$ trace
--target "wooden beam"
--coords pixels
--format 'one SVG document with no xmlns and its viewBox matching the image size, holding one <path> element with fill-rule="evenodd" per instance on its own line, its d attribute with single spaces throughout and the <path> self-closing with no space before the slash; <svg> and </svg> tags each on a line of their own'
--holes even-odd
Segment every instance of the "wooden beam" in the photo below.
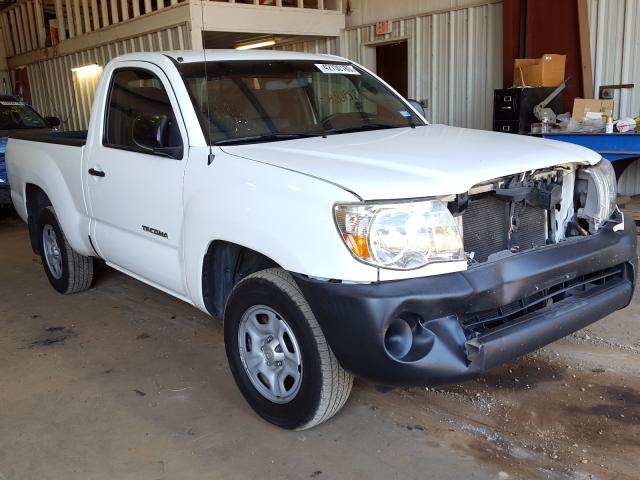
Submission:
<svg viewBox="0 0 640 480">
<path fill-rule="evenodd" d="M 35 14 L 37 33 L 39 48 L 44 48 L 46 45 L 46 41 L 48 30 L 48 25 L 45 24 L 43 5 L 42 0 L 35 0 L 33 6 Z"/>
<path fill-rule="evenodd" d="M 109 26 L 110 24 L 109 17 L 108 0 L 100 0 L 100 3 L 102 20 L 101 24 L 103 28 Z"/>
<path fill-rule="evenodd" d="M 13 42 L 14 54 L 17 55 L 21 54 L 24 50 L 23 51 L 22 46 L 20 43 L 20 36 L 18 33 L 18 23 L 16 19 L 16 12 L 14 8 L 9 11 L 9 23 L 11 34 L 13 38 Z"/>
<path fill-rule="evenodd" d="M 93 23 L 93 29 L 91 30 L 97 30 L 101 28 L 100 25 L 100 17 L 97 0 L 91 0 L 91 11 Z"/>
<path fill-rule="evenodd" d="M 111 24 L 115 24 L 119 23 L 118 4 L 118 0 L 110 0 L 111 6 Z"/>
<path fill-rule="evenodd" d="M 92 31 L 91 24 L 91 14 L 89 8 L 89 4 L 88 0 L 82 0 L 81 4 L 82 8 L 82 15 L 83 19 L 84 31 L 86 33 Z"/>
<path fill-rule="evenodd" d="M 578 13 L 579 31 L 582 68 L 583 90 L 584 98 L 594 98 L 594 83 L 591 57 L 590 36 L 588 13 L 588 0 L 577 0 L 578 4 Z"/>
<path fill-rule="evenodd" d="M 16 14 L 16 19 L 18 26 L 18 30 L 19 36 L 21 40 L 21 44 L 24 52 L 32 50 L 31 43 L 29 35 L 27 22 L 26 17 L 26 12 L 23 11 L 23 5 L 19 5 L 15 10 Z"/>
<path fill-rule="evenodd" d="M 80 7 L 81 0 L 73 0 L 74 21 L 76 30 L 76 35 L 82 35 L 83 31 L 83 27 L 82 18 Z"/>
<path fill-rule="evenodd" d="M 122 13 L 121 11 L 122 17 L 122 21 L 125 21 L 129 19 L 129 15 L 128 0 L 121 0 L 121 7 Z M 115 3 L 117 3 L 113 0 L 111 0 Z"/>
<path fill-rule="evenodd" d="M 62 0 L 55 0 L 55 4 L 56 20 L 58 31 L 58 37 L 60 41 L 64 41 L 66 38 L 66 27 L 64 14 Z"/>
<path fill-rule="evenodd" d="M 9 24 L 9 19 L 8 12 L 2 12 L 0 16 L 0 20 L 3 32 L 4 41 L 7 48 L 7 55 L 12 56 L 16 54 L 11 33 L 11 30 Z"/>
<path fill-rule="evenodd" d="M 23 31 L 27 51 L 34 50 L 32 49 L 38 48 L 32 43 L 31 34 L 31 25 L 29 21 L 27 7 L 27 3 L 21 3 L 18 8 L 21 16 Z"/>
<path fill-rule="evenodd" d="M 64 0 L 65 4 L 66 12 L 67 23 L 69 32 L 69 38 L 73 38 L 75 35 L 75 29 L 73 15 L 73 2 L 76 0 Z"/>
<path fill-rule="evenodd" d="M 132 4 L 133 8 L 133 18 L 135 18 L 139 17 L 141 13 L 140 10 L 140 4 L 138 0 L 133 0 Z"/>
<path fill-rule="evenodd" d="M 30 41 L 33 49 L 39 48 L 38 39 L 36 18 L 34 8 L 34 1 L 28 1 L 23 4 L 26 17 L 27 28 Z"/>
</svg>

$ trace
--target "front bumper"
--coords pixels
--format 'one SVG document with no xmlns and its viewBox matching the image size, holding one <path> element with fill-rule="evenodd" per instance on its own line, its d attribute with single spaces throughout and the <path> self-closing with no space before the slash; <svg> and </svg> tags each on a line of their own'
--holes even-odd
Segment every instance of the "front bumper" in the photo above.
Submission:
<svg viewBox="0 0 640 480">
<path fill-rule="evenodd" d="M 525 252 L 461 272 L 414 279 L 366 284 L 350 284 L 327 282 L 294 275 L 298 284 L 309 303 L 334 353 L 345 369 L 376 384 L 389 386 L 416 385 L 424 386 L 455 382 L 473 377 L 493 367 L 541 347 L 580 329 L 629 304 L 635 286 L 637 263 L 635 223 L 627 217 L 624 231 L 616 232 L 604 228 L 596 235 L 568 240 L 563 243 Z M 491 311 L 500 312 L 502 320 L 479 329 L 468 327 Z M 530 299 L 543 297 L 544 302 L 530 308 L 520 308 L 518 315 L 508 315 Z"/>
</svg>

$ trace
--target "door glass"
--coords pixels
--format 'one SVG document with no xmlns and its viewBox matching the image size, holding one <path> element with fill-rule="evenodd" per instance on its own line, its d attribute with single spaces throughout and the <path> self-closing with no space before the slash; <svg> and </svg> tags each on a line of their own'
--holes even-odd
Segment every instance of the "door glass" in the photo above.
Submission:
<svg viewBox="0 0 640 480">
<path fill-rule="evenodd" d="M 159 154 L 167 156 L 168 152 L 182 151 L 182 141 L 176 118 L 172 109 L 169 98 L 160 80 L 150 72 L 138 69 L 116 71 L 112 80 L 108 107 L 104 142 L 105 146 L 136 151 L 143 153 Z"/>
</svg>

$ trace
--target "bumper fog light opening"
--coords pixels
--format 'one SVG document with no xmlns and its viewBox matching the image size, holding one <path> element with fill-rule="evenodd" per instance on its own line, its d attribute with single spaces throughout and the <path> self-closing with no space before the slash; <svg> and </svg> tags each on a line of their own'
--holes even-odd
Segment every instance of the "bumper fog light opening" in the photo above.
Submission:
<svg viewBox="0 0 640 480">
<path fill-rule="evenodd" d="M 395 317 L 390 323 L 384 335 L 384 347 L 388 354 L 394 359 L 401 362 L 409 363 L 418 361 L 430 353 L 433 347 L 435 340 L 434 332 L 425 326 L 425 321 L 420 315 L 412 313 L 404 313 L 399 316 Z"/>
</svg>

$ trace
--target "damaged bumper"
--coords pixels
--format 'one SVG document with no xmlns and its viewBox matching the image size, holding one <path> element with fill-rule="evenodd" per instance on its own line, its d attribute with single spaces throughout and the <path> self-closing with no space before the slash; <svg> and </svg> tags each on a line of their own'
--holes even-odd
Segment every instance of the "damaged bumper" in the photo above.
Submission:
<svg viewBox="0 0 640 480">
<path fill-rule="evenodd" d="M 427 386 L 464 380 L 572 333 L 628 305 L 633 294 L 637 267 L 635 223 L 627 218 L 624 231 L 603 228 L 597 235 L 569 240 L 563 243 L 525 252 L 461 272 L 422 278 L 372 284 L 345 284 L 320 281 L 297 275 L 296 280 L 314 312 L 333 351 L 344 368 L 377 384 L 390 386 L 413 385 Z"/>
</svg>

